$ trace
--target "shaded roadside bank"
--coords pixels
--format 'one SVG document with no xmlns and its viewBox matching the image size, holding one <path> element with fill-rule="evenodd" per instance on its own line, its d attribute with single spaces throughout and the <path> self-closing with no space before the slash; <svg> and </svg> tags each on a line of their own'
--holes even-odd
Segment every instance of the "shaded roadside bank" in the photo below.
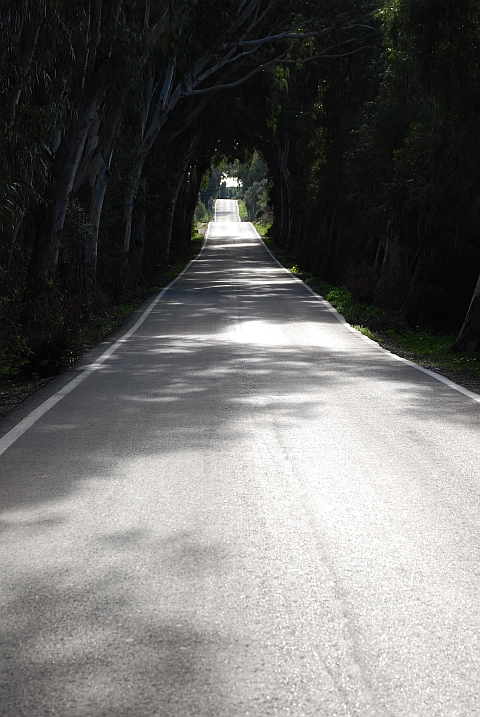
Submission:
<svg viewBox="0 0 480 717">
<path fill-rule="evenodd" d="M 454 352 L 450 349 L 456 337 L 456 332 L 443 332 L 427 326 L 409 327 L 394 316 L 390 316 L 379 308 L 370 304 L 356 301 L 346 289 L 325 282 L 299 267 L 294 260 L 287 257 L 282 248 L 276 245 L 273 239 L 263 236 L 265 243 L 281 264 L 301 279 L 331 304 L 352 326 L 390 352 L 418 364 L 427 369 L 440 374 L 463 387 L 480 395 L 480 362 L 478 354 Z"/>
<path fill-rule="evenodd" d="M 77 363 L 86 353 L 106 340 L 153 294 L 168 284 L 181 272 L 188 262 L 197 256 L 201 248 L 207 224 L 199 224 L 196 232 L 193 236 L 190 254 L 175 264 L 167 266 L 158 276 L 156 282 L 138 286 L 118 304 L 111 306 L 104 310 L 94 313 L 82 327 L 78 337 L 69 337 L 67 344 L 63 337 L 49 346 L 42 357 L 38 357 L 39 361 L 57 361 L 46 377 L 32 364 L 28 366 L 28 351 L 25 359 L 6 356 L 0 364 L 0 419 L 27 398 L 46 385 L 54 378 Z"/>
</svg>

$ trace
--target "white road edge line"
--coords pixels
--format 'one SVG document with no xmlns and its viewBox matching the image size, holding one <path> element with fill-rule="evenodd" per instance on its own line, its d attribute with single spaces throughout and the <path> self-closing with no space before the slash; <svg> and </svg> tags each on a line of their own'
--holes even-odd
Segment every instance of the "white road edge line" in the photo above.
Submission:
<svg viewBox="0 0 480 717">
<path fill-rule="evenodd" d="M 201 256 L 205 247 L 209 231 L 208 225 L 201 249 L 198 255 L 188 263 L 180 273 L 166 287 L 161 290 L 132 327 L 119 339 L 113 344 L 97 359 L 75 378 L 35 409 L 2 437 L 0 441 L 0 456 L 17 440 L 46 413 L 94 372 L 100 368 L 115 352 L 121 346 L 135 333 L 168 290 L 179 280 L 195 260 Z"/>
<path fill-rule="evenodd" d="M 380 351 L 392 358 L 416 369 L 453 389 L 454 390 L 479 403 L 480 403 L 480 395 L 473 392 L 457 384 L 443 376 L 427 369 L 409 360 L 399 356 L 383 348 L 379 344 L 352 327 L 336 309 L 322 296 L 313 290 L 310 286 L 290 272 L 287 268 L 282 265 L 270 250 L 263 240 L 261 236 L 256 232 L 263 245 L 275 262 L 296 281 L 303 285 L 314 297 L 326 305 L 326 307 L 336 318 L 341 323 L 349 330 L 357 335 Z"/>
</svg>

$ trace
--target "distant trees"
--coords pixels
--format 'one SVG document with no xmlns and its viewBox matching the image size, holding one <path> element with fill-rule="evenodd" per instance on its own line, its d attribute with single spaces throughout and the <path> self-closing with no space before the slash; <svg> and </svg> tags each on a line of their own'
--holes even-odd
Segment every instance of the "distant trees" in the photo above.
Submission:
<svg viewBox="0 0 480 717">
<path fill-rule="evenodd" d="M 231 177 L 235 177 L 240 181 L 240 188 L 235 194 L 245 201 L 249 221 L 255 221 L 257 213 L 257 203 L 259 202 L 264 212 L 268 201 L 267 191 L 268 183 L 268 172 L 267 167 L 258 152 L 255 149 L 247 162 L 241 163 L 237 158 L 234 163 L 226 165 L 225 169 Z M 261 126 L 261 122 L 259 122 L 258 130 Z"/>
</svg>

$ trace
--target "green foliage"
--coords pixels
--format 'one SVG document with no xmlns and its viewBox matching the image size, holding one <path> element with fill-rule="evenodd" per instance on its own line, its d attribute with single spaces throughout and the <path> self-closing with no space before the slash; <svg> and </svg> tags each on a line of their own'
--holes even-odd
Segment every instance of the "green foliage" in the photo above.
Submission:
<svg viewBox="0 0 480 717">
<path fill-rule="evenodd" d="M 267 180 L 267 168 L 265 163 L 257 150 L 254 150 L 249 161 L 242 163 L 237 159 L 233 163 L 225 164 L 224 171 L 230 176 L 238 178 L 241 182 L 242 190 L 244 194 L 255 184 L 259 185 Z"/>
<path fill-rule="evenodd" d="M 265 237 L 272 225 L 270 222 L 264 223 L 254 222 L 253 225 L 260 236 Z"/>
<path fill-rule="evenodd" d="M 477 391 L 480 380 L 480 357 L 467 353 L 452 353 L 452 345 L 455 339 L 455 334 L 446 334 L 420 328 L 409 329 L 395 316 L 389 315 L 376 306 L 363 302 L 357 302 L 345 288 L 336 286 L 322 280 L 303 270 L 294 262 L 287 260 L 281 248 L 276 245 L 272 239 L 264 236 L 264 241 L 281 263 L 310 286 L 325 299 L 358 331 L 387 349 L 432 370 L 445 374 L 453 380 Z"/>
<path fill-rule="evenodd" d="M 15 378 L 20 377 L 28 379 L 37 377 L 47 378 L 58 374 L 74 363 L 78 357 L 79 346 L 70 332 L 64 329 L 57 329 L 49 334 L 33 336 L 28 342 L 23 336 L 12 337 L 2 366 L 2 373 L 3 377 Z"/>
<path fill-rule="evenodd" d="M 205 205 L 199 200 L 197 204 L 197 206 L 195 210 L 195 219 L 198 221 L 205 221 L 205 219 L 207 212 Z"/>
<path fill-rule="evenodd" d="M 36 375 L 42 378 L 53 376 L 61 372 L 76 361 L 78 357 L 78 346 L 74 339 L 69 331 L 59 329 L 46 336 L 37 338 L 28 348 L 28 352 L 23 363 L 23 372 L 29 377 Z"/>
<path fill-rule="evenodd" d="M 451 349 L 456 334 L 439 334 L 423 330 L 418 327 L 400 333 L 392 329 L 385 331 L 386 336 L 402 349 L 407 357 L 411 356 L 416 362 L 420 362 L 430 368 L 443 372 L 454 371 L 464 375 L 472 375 L 480 379 L 480 362 L 478 358 L 470 353 L 453 353 Z"/>
<path fill-rule="evenodd" d="M 238 199 L 238 209 L 240 218 L 243 222 L 248 220 L 248 212 L 247 208 L 243 199 Z"/>
<path fill-rule="evenodd" d="M 418 328 L 415 330 L 411 329 L 400 334 L 391 329 L 384 332 L 391 338 L 408 350 L 418 353 L 423 353 L 431 355 L 435 355 L 440 352 L 444 352 L 451 347 L 454 339 L 454 335 L 436 335 L 429 332 L 423 331 Z"/>
<path fill-rule="evenodd" d="M 352 324 L 353 328 L 354 328 L 368 338 L 375 341 L 376 340 L 376 336 L 374 332 L 370 329 L 369 328 L 362 325 L 358 325 Z"/>
<path fill-rule="evenodd" d="M 341 313 L 349 323 L 353 324 L 364 325 L 371 327 L 376 326 L 377 327 L 385 322 L 385 314 L 380 308 L 367 303 L 362 303 L 354 300 L 350 292 L 343 288 L 334 287 L 327 292 L 325 297 L 329 303 Z"/>
</svg>

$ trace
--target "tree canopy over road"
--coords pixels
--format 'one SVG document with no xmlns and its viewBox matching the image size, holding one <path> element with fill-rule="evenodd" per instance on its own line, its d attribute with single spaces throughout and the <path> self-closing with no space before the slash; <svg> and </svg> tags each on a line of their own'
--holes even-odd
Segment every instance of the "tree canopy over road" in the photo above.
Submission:
<svg viewBox="0 0 480 717">
<path fill-rule="evenodd" d="M 0 11 L 1 90 L 0 179 L 0 291 L 1 355 L 26 356 L 34 342 L 63 328 L 77 332 L 96 308 L 116 302 L 136 285 L 152 283 L 166 265 L 188 253 L 197 195 L 213 160 L 244 161 L 258 151 L 269 170 L 275 241 L 320 278 L 347 285 L 358 298 L 371 300 L 412 325 L 427 322 L 457 327 L 457 348 L 477 351 L 480 346 L 480 205 L 479 69 L 480 5 L 472 0 L 391 0 L 387 2 L 356 2 L 352 0 L 225 0 L 221 3 L 172 0 L 5 0 Z"/>
</svg>

